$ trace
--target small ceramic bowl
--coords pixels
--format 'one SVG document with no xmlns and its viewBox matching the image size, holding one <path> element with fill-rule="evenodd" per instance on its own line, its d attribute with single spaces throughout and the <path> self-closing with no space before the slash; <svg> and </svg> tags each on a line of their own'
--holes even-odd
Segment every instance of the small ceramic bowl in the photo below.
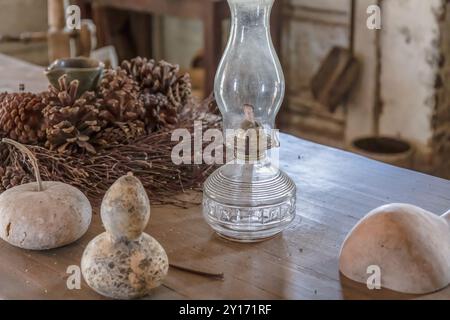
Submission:
<svg viewBox="0 0 450 320">
<path fill-rule="evenodd" d="M 102 77 L 105 66 L 104 63 L 94 59 L 79 57 L 81 58 L 76 58 L 58 59 L 46 68 L 45 73 L 49 81 L 54 87 L 59 88 L 58 79 L 63 75 L 67 75 L 67 81 L 79 80 L 78 96 L 79 96 L 86 91 L 91 91 L 96 89 Z"/>
</svg>

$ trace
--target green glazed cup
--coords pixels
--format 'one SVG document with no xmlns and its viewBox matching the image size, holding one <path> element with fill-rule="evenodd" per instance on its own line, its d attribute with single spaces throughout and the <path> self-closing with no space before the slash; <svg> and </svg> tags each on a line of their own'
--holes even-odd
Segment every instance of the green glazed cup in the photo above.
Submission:
<svg viewBox="0 0 450 320">
<path fill-rule="evenodd" d="M 55 88 L 59 88 L 58 79 L 65 74 L 69 83 L 74 80 L 79 80 L 79 86 L 77 94 L 78 97 L 87 91 L 92 91 L 96 89 L 102 77 L 105 66 L 104 63 L 94 59 L 80 57 L 78 58 L 58 59 L 48 66 L 44 72 L 50 82 Z"/>
</svg>

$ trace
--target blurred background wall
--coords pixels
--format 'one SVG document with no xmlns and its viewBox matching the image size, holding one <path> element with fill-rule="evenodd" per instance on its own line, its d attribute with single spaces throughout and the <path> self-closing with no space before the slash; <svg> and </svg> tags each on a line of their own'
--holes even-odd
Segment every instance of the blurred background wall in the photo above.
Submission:
<svg viewBox="0 0 450 320">
<path fill-rule="evenodd" d="M 43 31 L 47 30 L 47 0 L 0 0 L 0 34 L 18 34 L 22 32 L 35 31 Z M 0 43 L 0 52 L 10 55 L 38 64 L 44 65 L 48 63 L 47 54 L 47 45 L 43 43 L 24 44 L 18 43 Z"/>
</svg>

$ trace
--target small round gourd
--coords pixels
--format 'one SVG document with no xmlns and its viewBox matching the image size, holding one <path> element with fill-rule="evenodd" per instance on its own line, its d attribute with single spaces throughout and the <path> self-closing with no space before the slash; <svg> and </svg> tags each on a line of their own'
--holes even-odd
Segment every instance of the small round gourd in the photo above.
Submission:
<svg viewBox="0 0 450 320">
<path fill-rule="evenodd" d="M 28 155 L 33 166 L 36 178 L 36 182 L 20 185 L 7 190 L 0 195 L 0 237 L 12 245 L 25 249 L 34 250 L 41 250 L 57 248 L 71 243 L 82 237 L 90 225 L 92 214 L 92 210 L 89 200 L 81 191 L 74 187 L 64 183 L 53 181 L 41 181 L 37 160 L 32 152 L 20 143 L 4 138 L 2 142 L 13 145 L 24 153 Z"/>
<path fill-rule="evenodd" d="M 159 286 L 167 274 L 169 265 L 166 253 L 162 247 L 154 238 L 143 232 L 148 222 L 150 215 L 150 203 L 146 193 L 140 181 L 130 173 L 118 179 L 110 188 L 105 195 L 101 207 L 101 217 L 106 231 L 95 238 L 89 243 L 84 252 L 81 263 L 82 274 L 90 287 L 97 292 L 105 296 L 118 299 L 131 299 L 143 297 L 149 294 L 153 288 Z"/>
</svg>

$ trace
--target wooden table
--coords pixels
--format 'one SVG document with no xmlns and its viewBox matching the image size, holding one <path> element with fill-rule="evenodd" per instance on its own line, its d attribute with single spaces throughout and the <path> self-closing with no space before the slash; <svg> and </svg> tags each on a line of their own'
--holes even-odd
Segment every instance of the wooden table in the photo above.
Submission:
<svg viewBox="0 0 450 320">
<path fill-rule="evenodd" d="M 112 44 L 112 40 L 110 37 L 111 22 L 106 19 L 108 9 L 112 8 L 159 15 L 167 15 L 185 18 L 200 19 L 203 23 L 205 78 L 204 90 L 205 96 L 209 96 L 213 89 L 215 73 L 223 51 L 222 48 L 223 41 L 222 32 L 222 22 L 229 17 L 230 13 L 228 5 L 226 0 L 117 0 L 78 0 L 78 3 L 92 3 L 92 14 L 95 22 L 99 28 L 98 33 L 100 45 Z M 275 47 L 281 57 L 281 16 L 282 0 L 277 0 L 272 10 L 272 34 Z M 144 34 L 152 30 L 143 30 Z"/>
<path fill-rule="evenodd" d="M 450 299 L 450 287 L 440 292 L 425 296 L 408 296 L 384 290 L 373 292 L 340 276 L 338 269 L 338 253 L 346 234 L 368 211 L 380 205 L 392 202 L 408 202 L 437 213 L 445 212 L 450 206 L 450 181 L 394 167 L 342 151 L 309 142 L 287 135 L 282 135 L 281 166 L 296 182 L 298 189 L 297 217 L 292 225 L 281 235 L 271 240 L 256 244 L 240 244 L 226 241 L 217 237 L 203 220 L 200 206 L 183 209 L 172 207 L 153 207 L 147 232 L 156 238 L 166 249 L 171 262 L 199 269 L 225 272 L 225 281 L 213 280 L 171 269 L 162 287 L 155 290 L 150 299 L 190 298 L 209 299 L 348 299 L 393 298 Z M 103 231 L 98 214 L 95 214 L 89 231 L 79 242 L 63 248 L 41 252 L 24 251 L 0 241 L 0 299 L 22 298 L 27 299 L 102 299 L 83 282 L 81 290 L 68 290 L 66 286 L 66 268 L 71 265 L 79 265 L 83 249 L 92 238 Z M 16 79 L 23 73 L 27 74 L 25 65 L 0 56 L 0 68 L 5 68 L 5 61 L 18 70 L 11 78 Z M 8 87 L 8 80 L 2 77 L 0 81 L 0 87 Z M 40 82 L 40 74 L 35 72 L 36 84 Z M 196 194 L 197 199 L 201 200 L 201 194 Z"/>
</svg>

